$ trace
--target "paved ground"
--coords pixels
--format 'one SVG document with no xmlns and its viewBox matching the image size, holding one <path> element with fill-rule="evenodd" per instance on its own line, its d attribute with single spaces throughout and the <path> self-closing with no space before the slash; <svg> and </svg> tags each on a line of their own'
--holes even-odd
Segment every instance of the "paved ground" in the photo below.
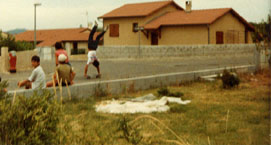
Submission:
<svg viewBox="0 0 271 145">
<path fill-rule="evenodd" d="M 75 83 L 78 83 L 92 81 L 106 80 L 123 78 L 127 78 L 139 76 L 144 76 L 156 74 L 162 74 L 174 72 L 180 72 L 200 70 L 214 68 L 230 66 L 237 66 L 244 65 L 253 64 L 253 57 L 243 56 L 236 58 L 238 57 L 204 58 L 194 58 L 176 59 L 178 58 L 172 59 L 156 59 L 124 60 L 101 60 L 100 63 L 102 78 L 100 79 L 93 78 L 88 80 L 83 77 L 84 72 L 84 68 L 86 63 L 85 61 L 72 61 L 71 63 L 75 70 L 76 74 Z M 13 90 L 17 88 L 16 84 L 20 80 L 27 79 L 31 72 L 32 71 L 26 71 L 24 72 L 18 72 L 15 74 L 0 74 L 3 80 L 8 80 L 9 84 L 8 90 Z M 42 64 L 44 70 L 48 81 L 51 80 L 53 72 L 55 67 L 53 62 L 51 63 L 46 62 Z M 88 74 L 94 77 L 97 73 L 95 68 L 91 65 L 89 68 Z"/>
</svg>

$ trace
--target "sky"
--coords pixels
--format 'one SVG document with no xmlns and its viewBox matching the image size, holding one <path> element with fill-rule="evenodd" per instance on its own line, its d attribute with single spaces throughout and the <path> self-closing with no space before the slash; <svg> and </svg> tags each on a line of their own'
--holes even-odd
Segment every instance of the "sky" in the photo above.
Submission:
<svg viewBox="0 0 271 145">
<path fill-rule="evenodd" d="M 160 0 L 0 0 L 0 30 L 6 31 L 18 28 L 25 28 L 29 30 L 34 30 L 34 3 L 41 3 L 41 6 L 37 6 L 37 29 L 46 29 L 69 28 L 76 28 L 80 26 L 86 27 L 88 22 L 92 22 L 98 17 L 108 12 L 125 4 L 132 3 L 155 1 L 162 1 Z M 236 11 L 249 22 L 260 22 L 267 19 L 268 14 L 271 14 L 271 0 L 192 0 L 192 9 L 226 8 L 232 8 Z M 185 0 L 175 0 L 176 3 L 185 9 Z"/>
</svg>

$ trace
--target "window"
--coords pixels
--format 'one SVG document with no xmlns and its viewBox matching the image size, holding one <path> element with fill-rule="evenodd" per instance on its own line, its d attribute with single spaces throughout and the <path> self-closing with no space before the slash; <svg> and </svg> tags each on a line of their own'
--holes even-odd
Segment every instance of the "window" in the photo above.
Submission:
<svg viewBox="0 0 271 145">
<path fill-rule="evenodd" d="M 223 32 L 222 31 L 218 31 L 217 33 L 216 31 L 216 44 L 224 44 L 224 42 L 223 39 L 224 41 L 223 36 Z"/>
<path fill-rule="evenodd" d="M 138 23 L 133 23 L 133 32 L 138 32 L 138 29 L 137 31 L 138 27 Z"/>
<path fill-rule="evenodd" d="M 119 24 L 110 24 L 110 37 L 119 37 Z"/>
</svg>

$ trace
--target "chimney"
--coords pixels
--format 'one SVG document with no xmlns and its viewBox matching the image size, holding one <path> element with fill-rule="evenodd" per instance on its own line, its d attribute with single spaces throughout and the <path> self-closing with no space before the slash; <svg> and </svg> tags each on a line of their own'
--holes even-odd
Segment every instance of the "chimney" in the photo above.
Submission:
<svg viewBox="0 0 271 145">
<path fill-rule="evenodd" d="M 192 0 L 187 0 L 186 3 L 186 7 L 185 11 L 188 13 L 190 13 L 192 10 Z"/>
</svg>

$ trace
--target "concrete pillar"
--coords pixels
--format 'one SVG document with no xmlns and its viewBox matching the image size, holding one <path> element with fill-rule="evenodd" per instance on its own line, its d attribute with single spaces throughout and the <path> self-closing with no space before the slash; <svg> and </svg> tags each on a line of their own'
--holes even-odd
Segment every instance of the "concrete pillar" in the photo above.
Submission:
<svg viewBox="0 0 271 145">
<path fill-rule="evenodd" d="M 1 66 L 0 71 L 3 72 L 8 72 L 9 62 L 8 47 L 2 47 L 1 50 L 1 56 L 0 65 L 1 65 L 0 68 Z"/>
<path fill-rule="evenodd" d="M 67 43 L 69 42 L 65 43 L 65 47 L 69 58 L 71 55 L 71 51 L 72 47 L 71 49 L 71 43 Z"/>
<path fill-rule="evenodd" d="M 254 60 L 256 68 L 256 71 L 260 69 L 260 63 L 261 65 L 260 59 L 261 61 L 260 52 L 260 46 L 255 46 L 254 51 Z"/>
</svg>

